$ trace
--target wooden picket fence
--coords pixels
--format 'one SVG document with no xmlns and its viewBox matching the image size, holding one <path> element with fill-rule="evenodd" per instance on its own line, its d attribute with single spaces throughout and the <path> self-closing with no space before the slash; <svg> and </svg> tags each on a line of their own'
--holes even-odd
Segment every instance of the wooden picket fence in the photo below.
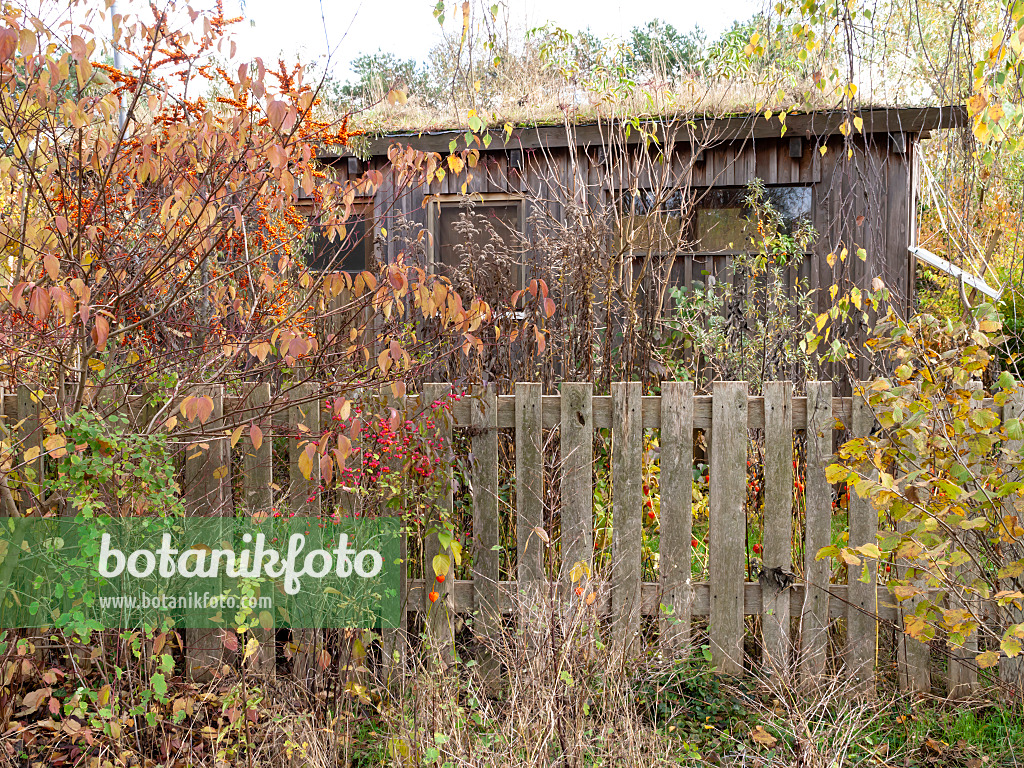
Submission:
<svg viewBox="0 0 1024 768">
<path fill-rule="evenodd" d="M 872 571 L 868 584 L 860 580 L 861 567 L 850 567 L 845 584 L 833 583 L 831 561 L 815 555 L 833 541 L 833 488 L 825 478 L 836 440 L 868 435 L 876 423 L 869 406 L 859 397 L 834 397 L 832 382 L 808 382 L 803 396 L 794 396 L 791 382 L 766 382 L 762 396 L 749 396 L 746 382 L 714 382 L 712 395 L 696 395 L 690 382 L 663 382 L 661 396 L 643 396 L 640 383 L 613 383 L 610 396 L 594 396 L 592 382 L 563 382 L 557 395 L 543 395 L 540 383 L 516 383 L 513 394 L 498 396 L 491 385 L 455 403 L 440 432 L 450 439 L 453 430 L 468 429 L 472 496 L 472 579 L 401 578 L 402 626 L 384 633 L 386 658 L 408 647 L 404 636 L 418 612 L 432 647 L 450 653 L 455 641 L 454 616 L 474 614 L 473 630 L 486 645 L 502 633 L 525 595 L 556 594 L 573 601 L 572 566 L 594 560 L 594 447 L 601 430 L 610 430 L 613 534 L 610 568 L 593 581 L 598 597 L 592 608 L 604 619 L 614 648 L 630 653 L 654 635 L 663 656 L 676 659 L 691 652 L 698 625 L 706 634 L 714 667 L 722 673 L 739 675 L 751 668 L 743 644 L 752 627 L 759 629 L 762 670 L 812 680 L 832 670 L 868 685 L 878 671 L 896 667 L 902 689 L 931 691 L 934 668 L 929 647 L 896 631 L 913 602 L 898 607 Z M 231 466 L 231 443 L 224 435 L 224 424 L 259 423 L 265 437 L 258 449 L 243 441 L 243 502 L 249 510 L 283 503 L 302 514 L 320 513 L 317 471 L 307 478 L 299 471 L 300 443 L 290 441 L 288 479 L 273 477 L 272 422 L 262 416 L 271 400 L 270 384 L 255 385 L 243 399 L 225 400 L 223 385 L 202 390 L 215 402 L 204 436 L 183 466 L 183 493 L 190 514 L 233 515 L 230 480 L 222 469 Z M 642 471 L 645 430 L 659 431 L 660 496 L 658 581 L 644 583 L 641 555 L 644 506 Z M 703 432 L 709 476 L 708 582 L 692 582 L 692 494 L 696 435 Z M 763 512 L 762 569 L 757 581 L 747 582 L 747 489 L 752 430 L 759 430 L 762 442 Z M 215 632 L 195 629 L 187 634 L 189 674 L 195 677 L 226 658 Z M 547 435 L 558 429 L 558 535 L 546 528 L 544 455 Z M 850 493 L 847 512 L 849 545 L 875 543 L 879 517 L 870 503 Z M 291 388 L 288 422 L 317 435 L 322 410 L 306 384 Z M 945 663 L 948 689 L 959 694 L 978 685 L 978 672 L 970 649 L 959 649 Z M 499 503 L 499 431 L 514 432 L 514 510 Z M 24 446 L 37 439 L 41 405 L 22 391 L 6 405 L 9 420 L 15 414 Z M 794 455 L 801 437 L 805 476 L 802 563 L 794 563 Z M 500 517 L 509 513 L 517 544 L 511 579 L 503 579 L 500 569 Z M 414 412 L 449 396 L 450 384 L 425 384 L 422 393 L 395 404 Z M 316 667 L 315 631 L 303 630 L 296 641 L 298 673 Z M 436 506 L 437 519 L 451 517 L 454 502 L 451 481 Z M 558 548 L 559 573 L 548 573 L 542 537 Z M 272 637 L 267 635 L 257 665 L 270 672 L 274 665 Z M 423 542 L 423 562 L 429 563 L 440 550 L 436 534 Z M 1020 665 L 1006 665 L 1004 674 L 1017 679 Z M 658 631 L 642 637 L 645 620 Z M 441 597 L 431 604 L 427 594 L 436 588 Z"/>
</svg>

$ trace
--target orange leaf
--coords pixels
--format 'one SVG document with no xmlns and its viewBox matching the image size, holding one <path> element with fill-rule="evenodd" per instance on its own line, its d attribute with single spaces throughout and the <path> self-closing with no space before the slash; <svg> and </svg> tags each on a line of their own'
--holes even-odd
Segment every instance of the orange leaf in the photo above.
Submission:
<svg viewBox="0 0 1024 768">
<path fill-rule="evenodd" d="M 98 351 L 103 352 L 105 349 L 109 333 L 109 324 L 105 317 L 101 315 L 97 315 L 92 333 L 92 337 Z"/>
<path fill-rule="evenodd" d="M 259 450 L 263 441 L 263 434 L 261 428 L 253 423 L 250 428 L 249 433 L 250 439 L 255 450 Z"/>
<path fill-rule="evenodd" d="M 38 319 L 43 320 L 48 316 L 51 306 L 51 300 L 48 292 L 42 288 L 36 287 L 32 292 L 29 303 L 29 307 L 31 311 Z"/>
<path fill-rule="evenodd" d="M 197 409 L 196 414 L 201 424 L 205 424 L 212 415 L 214 407 L 214 401 L 208 396 L 204 396 L 197 399 L 196 404 Z"/>
<path fill-rule="evenodd" d="M 59 276 L 59 260 L 52 254 L 46 254 L 43 258 L 45 270 L 52 281 L 56 281 Z"/>
</svg>

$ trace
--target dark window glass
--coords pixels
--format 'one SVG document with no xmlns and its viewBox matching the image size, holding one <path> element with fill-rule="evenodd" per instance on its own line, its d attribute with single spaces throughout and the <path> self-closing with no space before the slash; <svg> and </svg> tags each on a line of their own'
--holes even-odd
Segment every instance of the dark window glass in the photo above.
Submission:
<svg viewBox="0 0 1024 768">
<path fill-rule="evenodd" d="M 511 286 L 514 291 L 521 287 L 523 278 L 520 203 L 516 201 L 479 203 L 469 206 L 456 203 L 445 203 L 440 205 L 436 244 L 441 273 L 454 280 L 455 269 L 469 276 L 485 298 L 497 298 L 486 295 L 488 286 Z"/>
<path fill-rule="evenodd" d="M 616 245 L 616 250 L 651 251 L 667 253 L 682 248 L 688 240 L 688 233 L 684 224 L 686 217 L 683 213 L 689 210 L 689 202 L 681 190 L 675 190 L 659 196 L 648 189 L 624 193 L 623 213 Z"/>
<path fill-rule="evenodd" d="M 756 234 L 756 225 L 751 223 L 753 211 L 747 203 L 748 191 L 743 188 L 712 188 L 701 194 L 696 201 L 693 225 L 693 237 L 698 252 L 746 251 Z M 765 201 L 781 215 L 783 233 L 792 234 L 801 219 L 809 219 L 811 215 L 811 188 L 804 186 L 773 186 L 765 188 Z"/>
<path fill-rule="evenodd" d="M 332 242 L 327 236 L 325 228 L 315 227 L 311 249 L 307 257 L 307 264 L 311 270 L 338 272 L 342 271 L 359 272 L 366 270 L 369 263 L 372 244 L 372 232 L 368 231 L 368 222 L 365 216 L 354 212 L 345 223 L 345 236 L 341 237 L 340 231 Z"/>
<path fill-rule="evenodd" d="M 745 188 L 716 187 L 702 190 L 676 191 L 661 195 L 661 200 L 649 189 L 623 193 L 621 237 L 629 232 L 629 244 L 636 251 L 651 251 L 667 253 L 684 249 L 709 253 L 747 250 L 757 230 L 749 221 L 753 213 L 747 202 L 749 191 Z M 811 188 L 806 186 L 771 186 L 765 188 L 765 199 L 781 216 L 784 233 L 791 235 L 801 220 L 811 218 Z M 620 239 L 619 248 L 626 244 Z"/>
</svg>

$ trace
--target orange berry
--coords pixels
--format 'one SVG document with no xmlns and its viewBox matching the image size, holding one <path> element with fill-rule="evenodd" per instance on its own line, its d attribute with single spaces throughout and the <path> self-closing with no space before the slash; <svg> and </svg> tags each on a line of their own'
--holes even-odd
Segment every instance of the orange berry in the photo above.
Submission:
<svg viewBox="0 0 1024 768">
<path fill-rule="evenodd" d="M 581 586 L 577 586 L 575 590 L 576 595 L 578 596 L 582 596 L 583 594 L 583 589 Z"/>
<path fill-rule="evenodd" d="M 443 583 L 445 580 L 445 575 L 443 574 L 438 574 L 436 577 L 436 581 L 439 583 Z"/>
<path fill-rule="evenodd" d="M 431 603 L 433 603 L 437 601 L 439 597 L 439 593 L 436 591 L 431 591 L 428 596 Z"/>
</svg>

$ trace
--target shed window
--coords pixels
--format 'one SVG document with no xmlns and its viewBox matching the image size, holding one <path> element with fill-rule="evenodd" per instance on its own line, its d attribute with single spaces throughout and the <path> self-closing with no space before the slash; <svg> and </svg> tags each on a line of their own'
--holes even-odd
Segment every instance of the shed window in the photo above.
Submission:
<svg viewBox="0 0 1024 768">
<path fill-rule="evenodd" d="M 434 224 L 435 263 L 439 273 L 445 275 L 457 283 L 469 278 L 487 300 L 500 299 L 499 289 L 511 287 L 513 291 L 522 287 L 524 278 L 523 263 L 523 200 L 504 198 L 468 203 L 462 199 L 435 201 Z"/>
<path fill-rule="evenodd" d="M 371 261 L 373 238 L 372 207 L 370 203 L 354 206 L 351 213 L 345 224 L 344 237 L 339 230 L 333 241 L 327 237 L 326 228 L 317 226 L 313 227 L 311 249 L 307 256 L 307 265 L 311 270 L 337 272 L 360 272 L 368 269 Z"/>
<path fill-rule="evenodd" d="M 657 196 L 652 191 L 642 190 L 624 193 L 622 232 L 629 232 L 629 243 L 634 251 L 718 253 L 733 253 L 747 251 L 756 232 L 750 221 L 753 211 L 747 203 L 748 189 L 741 187 L 716 187 L 702 190 L 675 191 Z M 784 234 L 792 234 L 800 221 L 811 217 L 811 189 L 807 186 L 770 186 L 765 188 L 765 200 L 781 214 Z"/>
<path fill-rule="evenodd" d="M 756 225 L 751 222 L 753 211 L 747 203 L 748 191 L 742 188 L 712 188 L 701 195 L 694 206 L 693 229 L 694 250 L 708 253 L 746 251 L 757 235 Z M 811 219 L 811 189 L 805 186 L 772 186 L 765 188 L 765 201 L 781 215 L 783 233 L 792 234 L 802 219 Z"/>
</svg>

